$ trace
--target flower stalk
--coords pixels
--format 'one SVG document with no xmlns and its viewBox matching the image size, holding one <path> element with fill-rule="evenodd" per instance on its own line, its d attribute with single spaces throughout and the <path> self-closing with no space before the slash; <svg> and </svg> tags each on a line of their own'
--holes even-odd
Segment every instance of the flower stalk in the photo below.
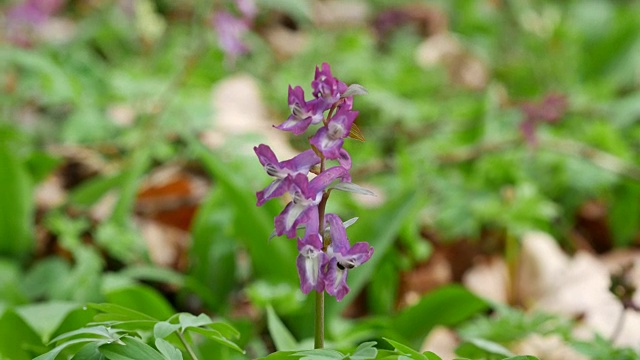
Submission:
<svg viewBox="0 0 640 360">
<path fill-rule="evenodd" d="M 373 254 L 373 248 L 366 242 L 351 243 L 347 236 L 344 223 L 337 214 L 326 214 L 326 206 L 332 189 L 357 193 L 374 194 L 369 191 L 351 183 L 350 171 L 352 163 L 350 155 L 343 147 L 346 138 L 365 139 L 361 136 L 351 136 L 360 133 L 354 122 L 359 113 L 352 109 L 354 95 L 366 94 L 364 87 L 356 84 L 349 86 L 334 77 L 328 64 L 323 63 L 321 68 L 316 67 L 315 77 L 311 84 L 313 99 L 306 100 L 301 86 L 289 87 L 288 102 L 292 113 L 282 124 L 273 127 L 299 135 L 306 133 L 311 126 L 318 125 L 315 135 L 309 136 L 309 149 L 288 160 L 280 162 L 269 146 L 262 144 L 253 149 L 266 172 L 275 179 L 263 190 L 256 193 L 258 207 L 269 200 L 289 193 L 292 199 L 274 220 L 275 235 L 296 239 L 299 253 L 296 262 L 301 290 L 305 295 L 315 289 L 315 348 L 322 348 L 324 344 L 324 316 L 325 292 L 341 301 L 350 290 L 347 284 L 348 271 L 366 262 Z M 337 162 L 334 166 L 328 163 Z"/>
</svg>

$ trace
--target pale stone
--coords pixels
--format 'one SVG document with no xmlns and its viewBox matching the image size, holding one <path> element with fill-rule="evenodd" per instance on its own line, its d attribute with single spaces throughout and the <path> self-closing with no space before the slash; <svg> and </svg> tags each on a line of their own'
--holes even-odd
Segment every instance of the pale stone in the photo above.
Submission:
<svg viewBox="0 0 640 360">
<path fill-rule="evenodd" d="M 436 354 L 444 360 L 451 360 L 456 358 L 455 349 L 459 344 L 456 334 L 451 330 L 442 326 L 435 326 L 430 332 L 420 348 L 420 352 L 430 351 Z"/>
<path fill-rule="evenodd" d="M 525 305 L 534 302 L 548 293 L 555 291 L 556 284 L 558 276 L 566 269 L 569 264 L 569 258 L 558 245 L 556 240 L 546 233 L 538 232 L 529 232 L 522 237 L 518 276 L 519 278 L 518 285 L 519 297 Z"/>
<path fill-rule="evenodd" d="M 517 354 L 523 354 L 535 356 L 541 359 L 548 360 L 588 360 L 589 358 L 579 353 L 568 345 L 564 340 L 557 335 L 544 336 L 537 334 L 532 334 L 522 340 L 512 347 L 512 351 Z"/>
<path fill-rule="evenodd" d="M 288 141 L 288 134 L 272 127 L 281 123 L 287 118 L 279 119 L 273 119 L 269 115 L 257 82 L 252 76 L 245 74 L 237 74 L 222 80 L 216 84 L 212 92 L 212 104 L 214 117 L 212 128 L 202 134 L 202 141 L 207 145 L 213 148 L 220 148 L 233 139 L 245 135 L 252 134 L 263 138 L 264 142 L 269 145 L 281 160 L 292 158 L 298 153 L 290 145 Z M 252 146 L 241 147 L 246 152 L 252 154 Z M 288 89 L 281 89 L 285 94 Z"/>
<path fill-rule="evenodd" d="M 486 261 L 480 262 L 467 271 L 463 276 L 463 284 L 470 290 L 481 297 L 500 303 L 507 303 L 508 272 L 507 267 L 503 259 L 499 257 L 494 257 Z"/>
</svg>

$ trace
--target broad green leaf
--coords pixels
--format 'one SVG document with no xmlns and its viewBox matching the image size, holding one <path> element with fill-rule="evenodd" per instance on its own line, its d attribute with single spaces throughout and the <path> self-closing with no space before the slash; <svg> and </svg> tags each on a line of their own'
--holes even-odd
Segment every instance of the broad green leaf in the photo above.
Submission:
<svg viewBox="0 0 640 360">
<path fill-rule="evenodd" d="M 90 342 L 81 348 L 70 360 L 108 360 L 102 353 L 100 353 L 99 348 L 100 344 L 97 342 Z"/>
<path fill-rule="evenodd" d="M 231 325 L 221 321 L 217 321 L 217 322 L 211 324 L 207 326 L 207 327 L 217 331 L 218 332 L 224 336 L 228 338 L 237 338 L 241 335 L 239 331 L 237 330 Z"/>
<path fill-rule="evenodd" d="M 19 306 L 15 308 L 16 313 L 35 331 L 40 335 L 43 343 L 47 343 L 69 313 L 78 308 L 78 304 L 67 302 L 46 302 Z"/>
<path fill-rule="evenodd" d="M 127 337 L 120 338 L 123 344 L 114 343 L 106 344 L 100 347 L 99 351 L 111 360 L 139 360 L 143 359 L 148 360 L 166 360 L 164 356 L 152 347 L 144 343 L 137 338 L 127 336 Z"/>
<path fill-rule="evenodd" d="M 165 340 L 158 338 L 155 342 L 156 347 L 167 360 L 182 360 L 183 358 L 181 351 L 177 348 Z"/>
<path fill-rule="evenodd" d="M 24 258 L 34 245 L 32 228 L 34 208 L 32 198 L 32 181 L 22 161 L 18 156 L 18 152 L 13 149 L 13 142 L 9 143 L 8 132 L 0 126 L 0 189 L 2 189 L 2 196 L 0 196 L 0 240 L 0 254 L 19 259 Z M 1 56 L 4 51 L 0 51 Z"/>
<path fill-rule="evenodd" d="M 293 350 L 298 349 L 298 343 L 290 332 L 277 315 L 271 306 L 267 306 L 267 319 L 269 332 L 274 342 L 276 349 L 280 351 Z"/>
<path fill-rule="evenodd" d="M 439 356 L 432 352 L 428 351 L 426 352 L 424 352 L 423 355 L 425 355 L 428 360 L 442 360 Z"/>
<path fill-rule="evenodd" d="M 488 304 L 483 300 L 479 298 L 463 287 L 456 285 L 448 285 L 435 290 L 422 297 L 420 301 L 416 304 L 403 310 L 392 323 L 394 330 L 410 341 L 415 347 L 435 325 L 454 325 L 487 308 Z"/>
<path fill-rule="evenodd" d="M 153 330 L 154 333 L 154 337 L 159 339 L 164 338 L 181 328 L 181 324 L 172 324 L 168 322 L 164 321 L 162 321 L 155 324 Z"/>
<path fill-rule="evenodd" d="M 291 360 L 300 359 L 300 355 L 296 355 L 296 351 L 277 351 L 273 353 L 272 353 L 265 357 L 257 359 L 258 360 Z"/>
<path fill-rule="evenodd" d="M 540 360 L 536 357 L 532 356 L 513 356 L 515 357 L 511 357 L 503 359 L 504 360 Z"/>
<path fill-rule="evenodd" d="M 205 314 L 201 314 L 197 316 L 189 313 L 179 313 L 179 323 L 183 331 L 190 327 L 199 327 L 207 325 L 214 323 L 213 322 L 210 317 Z"/>
<path fill-rule="evenodd" d="M 124 331 L 118 329 L 108 328 L 102 325 L 100 326 L 83 327 L 60 335 L 51 340 L 50 343 L 53 343 L 79 335 L 92 335 L 94 339 L 98 340 L 102 338 L 108 341 L 114 341 L 120 338 L 120 333 Z"/>
<path fill-rule="evenodd" d="M 229 339 L 216 330 L 207 328 L 197 327 L 190 327 L 187 331 L 199 333 L 212 340 L 227 347 L 235 350 L 239 352 L 244 353 L 245 351 L 241 348 L 234 342 Z"/>
<path fill-rule="evenodd" d="M 119 321 L 126 320 L 149 320 L 156 321 L 158 320 L 142 312 L 117 304 L 111 303 L 104 303 L 98 304 L 93 303 L 86 305 L 89 307 L 97 310 L 103 313 L 98 321 L 108 321 L 112 319 L 111 316 L 115 317 L 115 319 Z"/>
<path fill-rule="evenodd" d="M 396 351 L 408 356 L 415 360 L 425 360 L 429 359 L 426 354 L 422 354 L 415 350 L 410 347 L 398 342 L 397 341 L 386 338 L 383 339 L 388 342 L 394 347 Z"/>
<path fill-rule="evenodd" d="M 477 339 L 465 339 L 465 341 L 456 348 L 456 354 L 462 356 L 471 357 L 469 358 L 485 357 L 496 356 L 507 357 L 514 356 L 514 354 L 502 345 L 488 340 L 476 338 Z"/>
<path fill-rule="evenodd" d="M 123 288 L 112 290 L 105 293 L 106 299 L 111 303 L 124 305 L 138 312 L 144 313 L 155 319 L 165 319 L 170 317 L 174 312 L 171 305 L 163 295 L 153 288 L 143 285 L 137 284 Z"/>
<path fill-rule="evenodd" d="M 312 349 L 314 350 L 309 350 L 296 353 L 295 355 L 300 356 L 300 360 L 329 360 L 344 359 L 345 355 L 335 350 L 329 349 Z"/>
<path fill-rule="evenodd" d="M 0 358 L 4 358 L 14 360 L 28 360 L 33 359 L 26 350 L 28 347 L 37 348 L 43 346 L 40 337 L 31 327 L 27 325 L 21 317 L 16 314 L 11 308 L 5 310 L 0 319 Z"/>
<path fill-rule="evenodd" d="M 101 176 L 90 179 L 73 188 L 69 195 L 70 202 L 76 205 L 88 207 L 96 203 L 110 190 L 117 187 L 123 180 L 125 174 L 123 173 L 113 176 Z"/>
<path fill-rule="evenodd" d="M 349 356 L 349 360 L 360 360 L 375 359 L 377 355 L 378 350 L 375 348 L 376 342 L 366 342 L 359 345 L 356 349 L 353 354 Z"/>
<path fill-rule="evenodd" d="M 65 349 L 73 345 L 87 342 L 92 343 L 96 343 L 99 345 L 106 342 L 102 340 L 94 338 L 79 338 L 77 339 L 73 339 L 63 343 L 50 351 L 37 357 L 32 360 L 55 360 L 58 355 Z"/>
<path fill-rule="evenodd" d="M 42 259 L 36 262 L 25 275 L 22 284 L 23 288 L 30 298 L 46 298 L 53 299 L 55 293 L 54 289 L 64 283 L 62 279 L 68 277 L 71 270 L 70 264 L 66 261 L 59 257 L 55 256 Z"/>
</svg>

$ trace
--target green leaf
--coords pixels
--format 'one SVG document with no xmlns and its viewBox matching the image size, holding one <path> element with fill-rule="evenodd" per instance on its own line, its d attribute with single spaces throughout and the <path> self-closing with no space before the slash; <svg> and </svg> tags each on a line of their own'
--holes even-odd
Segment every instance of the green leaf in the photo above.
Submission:
<svg viewBox="0 0 640 360">
<path fill-rule="evenodd" d="M 209 325 L 208 324 L 208 328 L 215 330 L 225 337 L 230 338 L 239 338 L 241 334 L 240 333 L 239 331 L 229 324 L 219 321 L 216 322 Z"/>
<path fill-rule="evenodd" d="M 511 357 L 503 359 L 504 360 L 540 360 L 536 357 L 532 356 L 513 356 L 515 357 Z"/>
<path fill-rule="evenodd" d="M 16 313 L 35 331 L 40 335 L 43 343 L 49 342 L 50 338 L 59 327 L 68 314 L 79 307 L 77 303 L 61 302 L 47 302 L 45 303 L 39 303 L 20 306 L 15 309 Z"/>
<path fill-rule="evenodd" d="M 271 306 L 267 306 L 267 319 L 269 332 L 274 342 L 276 349 L 282 351 L 290 350 L 294 350 L 298 348 L 298 344 L 297 342 L 291 333 L 282 322 L 277 315 Z"/>
<path fill-rule="evenodd" d="M 114 343 L 106 344 L 100 347 L 99 351 L 111 360 L 139 360 L 143 359 L 148 360 L 166 360 L 165 357 L 152 347 L 144 343 L 137 338 L 127 336 L 120 339 L 123 344 Z"/>
<path fill-rule="evenodd" d="M 294 351 L 277 351 L 273 353 L 272 353 L 267 356 L 262 358 L 258 358 L 257 360 L 291 360 L 300 359 L 300 356 Z"/>
<path fill-rule="evenodd" d="M 21 259 L 25 257 L 34 245 L 32 232 L 33 224 L 33 214 L 34 208 L 32 198 L 32 181 L 21 160 L 18 156 L 18 152 L 14 150 L 8 140 L 9 134 L 0 126 L 0 162 L 1 166 L 0 177 L 0 189 L 2 189 L 2 196 L 0 196 L 0 240 L 0 255 Z"/>
<path fill-rule="evenodd" d="M 111 342 L 115 341 L 119 339 L 123 330 L 110 328 L 101 325 L 101 326 L 84 327 L 79 329 L 74 330 L 60 335 L 51 340 L 50 343 L 53 343 L 79 335 L 88 335 L 99 336 L 92 338 L 99 340 L 101 338 Z"/>
<path fill-rule="evenodd" d="M 214 323 L 213 322 L 210 317 L 205 314 L 201 314 L 196 317 L 192 314 L 188 313 L 179 313 L 179 323 L 183 331 L 190 327 L 199 327 L 207 325 Z"/>
<path fill-rule="evenodd" d="M 105 360 L 107 359 L 101 352 L 100 354 L 99 348 L 100 344 L 97 342 L 90 342 L 81 348 L 70 360 Z"/>
<path fill-rule="evenodd" d="M 411 341 L 416 346 L 435 325 L 454 325 L 487 308 L 488 304 L 483 300 L 479 298 L 463 287 L 456 285 L 449 285 L 440 288 L 429 293 L 420 300 L 417 304 L 406 309 L 400 313 L 392 324 L 395 330 L 400 334 Z M 415 319 L 424 319 L 421 321 L 415 321 Z"/>
<path fill-rule="evenodd" d="M 349 356 L 350 360 L 358 360 L 375 359 L 377 355 L 377 349 L 375 348 L 376 342 L 372 341 L 373 342 L 367 342 L 363 343 L 358 346 L 353 354 Z"/>
<path fill-rule="evenodd" d="M 177 348 L 165 340 L 159 338 L 154 342 L 157 348 L 167 360 L 182 360 L 183 358 L 181 351 Z"/>
<path fill-rule="evenodd" d="M 96 203 L 110 190 L 118 186 L 122 181 L 124 177 L 124 173 L 113 176 L 100 176 L 92 178 L 72 189 L 69 195 L 69 201 L 76 205 L 88 207 Z"/>
<path fill-rule="evenodd" d="M 87 342 L 94 343 L 98 346 L 106 342 L 102 340 L 94 338 L 77 338 L 79 339 L 74 339 L 66 342 L 56 347 L 50 351 L 37 357 L 32 360 L 53 360 L 65 349 L 73 345 Z"/>
<path fill-rule="evenodd" d="M 91 303 L 86 306 L 102 312 L 98 321 L 103 321 L 116 320 L 120 321 L 129 320 L 145 320 L 158 321 L 155 318 L 144 313 L 118 304 L 108 303 L 103 303 L 99 304 Z"/>
<path fill-rule="evenodd" d="M 465 341 L 456 348 L 456 354 L 458 355 L 472 358 L 497 356 L 506 357 L 514 356 L 514 354 L 502 345 L 488 340 L 476 338 L 474 339 L 465 339 Z"/>
<path fill-rule="evenodd" d="M 338 360 L 345 359 L 345 355 L 335 350 L 329 349 L 314 349 L 312 350 L 304 351 L 296 353 L 297 356 L 301 356 L 300 360 Z"/>
<path fill-rule="evenodd" d="M 245 351 L 241 348 L 234 342 L 225 337 L 216 330 L 207 328 L 195 327 L 190 327 L 187 331 L 199 333 L 216 342 L 239 352 L 244 353 Z"/>
<path fill-rule="evenodd" d="M 41 347 L 43 345 L 39 336 L 35 333 L 31 327 L 27 325 L 21 317 L 16 314 L 11 308 L 5 310 L 0 319 L 0 358 L 4 358 L 14 360 L 29 360 L 33 357 L 24 349 Z"/>
<path fill-rule="evenodd" d="M 22 287 L 31 299 L 40 298 L 47 298 L 51 299 L 55 293 L 55 288 L 59 287 L 65 282 L 61 280 L 68 277 L 71 269 L 68 262 L 59 257 L 55 256 L 53 257 L 45 258 L 38 261 L 33 265 L 25 275 L 22 283 Z"/>
<path fill-rule="evenodd" d="M 134 311 L 147 314 L 150 320 L 163 319 L 169 318 L 174 312 L 172 307 L 165 297 L 153 288 L 143 285 L 138 284 L 105 292 L 106 299 L 111 303 L 125 305 Z"/>
<path fill-rule="evenodd" d="M 154 337 L 161 339 L 161 338 L 165 338 L 177 330 L 181 328 L 181 324 L 172 324 L 168 322 L 164 321 L 162 321 L 155 324 L 153 329 L 154 335 Z"/>
<path fill-rule="evenodd" d="M 428 351 L 426 352 L 424 352 L 423 355 L 425 355 L 428 360 L 442 360 L 439 356 L 432 352 Z"/>
<path fill-rule="evenodd" d="M 402 354 L 407 355 L 412 359 L 417 360 L 425 360 L 429 359 L 430 360 L 428 356 L 426 354 L 422 354 L 415 350 L 410 347 L 398 342 L 397 341 L 386 338 L 384 338 L 384 340 L 391 344 L 395 349 L 398 352 Z"/>
</svg>

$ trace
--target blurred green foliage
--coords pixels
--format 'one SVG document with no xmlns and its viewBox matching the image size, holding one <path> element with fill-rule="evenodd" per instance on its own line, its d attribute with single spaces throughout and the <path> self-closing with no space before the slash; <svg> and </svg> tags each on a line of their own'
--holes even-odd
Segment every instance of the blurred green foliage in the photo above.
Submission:
<svg viewBox="0 0 640 360">
<path fill-rule="evenodd" d="M 361 352 L 362 358 L 400 358 L 390 348 L 371 355 L 371 346 L 355 350 L 355 344 L 388 336 L 416 347 L 434 325 L 456 326 L 490 306 L 459 286 L 442 288 L 402 311 L 396 310 L 400 273 L 427 259 L 433 249 L 423 236 L 427 230 L 441 241 L 478 240 L 488 229 L 517 237 L 530 230 L 546 230 L 571 251 L 569 236 L 576 225 L 576 214 L 585 202 L 596 201 L 604 205 L 610 248 L 635 244 L 640 228 L 640 46 L 640 2 L 585 0 L 563 1 L 429 1 L 429 16 L 442 16 L 448 25 L 443 29 L 462 51 L 459 58 L 421 66 L 418 51 L 426 39 L 420 21 L 402 21 L 381 36 L 373 19 L 415 1 L 352 1 L 368 8 L 363 22 L 324 25 L 318 22 L 314 1 L 261 0 L 255 30 L 246 37 L 252 51 L 231 64 L 217 45 L 209 16 L 227 2 L 139 0 L 132 11 L 121 1 L 68 1 L 55 16 L 71 27 L 64 39 L 37 35 L 26 48 L 0 38 L 0 87 L 0 257 L 0 358 L 29 359 L 55 349 L 55 338 L 88 325 L 100 311 L 81 309 L 88 302 L 117 304 L 158 319 L 171 319 L 176 312 L 191 308 L 229 317 L 245 301 L 251 303 L 254 318 L 236 318 L 231 324 L 241 331 L 237 344 L 249 351 L 246 356 L 209 341 L 193 341 L 203 358 L 232 359 L 267 356 L 270 349 L 262 337 L 270 331 L 275 343 L 308 347 L 312 329 L 311 300 L 300 296 L 294 263 L 296 245 L 284 239 L 267 240 L 280 204 L 256 208 L 254 194 L 267 180 L 250 151 L 262 135 L 239 136 L 215 151 L 201 144 L 198 135 L 217 121 L 210 104 L 212 86 L 231 75 L 245 72 L 257 81 L 270 113 L 281 120 L 287 118 L 287 85 L 303 84 L 306 91 L 315 66 L 327 61 L 341 81 L 365 85 L 370 95 L 357 98 L 358 124 L 368 141 L 346 145 L 354 160 L 354 182 L 365 182 L 379 189 L 383 203 L 372 209 L 344 194 L 333 196 L 331 206 L 360 220 L 348 231 L 352 239 L 366 239 L 377 249 L 373 259 L 348 279 L 353 295 L 327 306 L 328 342 L 344 354 Z M 168 163 L 190 164 L 213 183 L 192 222 L 188 269 L 180 272 L 152 265 L 133 210 L 141 183 L 156 166 Z M 473 320 L 459 331 L 469 339 L 458 355 L 474 358 L 511 357 L 497 347 L 525 334 L 539 333 L 550 318 L 505 312 L 492 319 Z M 83 149 L 97 159 L 98 172 L 66 188 L 69 197 L 59 206 L 41 209 L 35 203 L 37 187 L 67 161 L 60 148 Z M 535 146 L 521 132 L 525 103 L 538 103 L 549 94 L 561 94 L 569 105 L 556 122 L 537 125 Z M 138 328 L 142 340 L 125 329 L 122 339 L 136 349 L 161 359 L 187 355 L 175 340 L 155 342 Z M 290 56 L 282 56 L 263 34 L 280 20 L 307 41 Z M 590 344 L 574 342 L 576 348 L 595 359 L 637 359 L 633 349 L 617 349 L 599 336 Z M 487 74 L 480 85 L 469 86 L 457 79 L 473 58 Z M 113 212 L 96 224 L 89 209 L 110 194 L 116 194 Z M 369 318 L 347 319 L 341 316 L 362 291 Z M 391 344 L 404 358 L 437 359 L 436 354 L 420 353 Z M 98 358 L 98 339 L 78 351 L 77 358 Z M 126 124 L 114 122 L 112 112 L 121 107 L 132 113 Z M 42 232 L 55 239 L 56 251 L 41 250 Z M 1 4 L 5 24 L 16 1 Z M 102 355 L 119 359 L 134 355 L 108 351 Z"/>
</svg>

